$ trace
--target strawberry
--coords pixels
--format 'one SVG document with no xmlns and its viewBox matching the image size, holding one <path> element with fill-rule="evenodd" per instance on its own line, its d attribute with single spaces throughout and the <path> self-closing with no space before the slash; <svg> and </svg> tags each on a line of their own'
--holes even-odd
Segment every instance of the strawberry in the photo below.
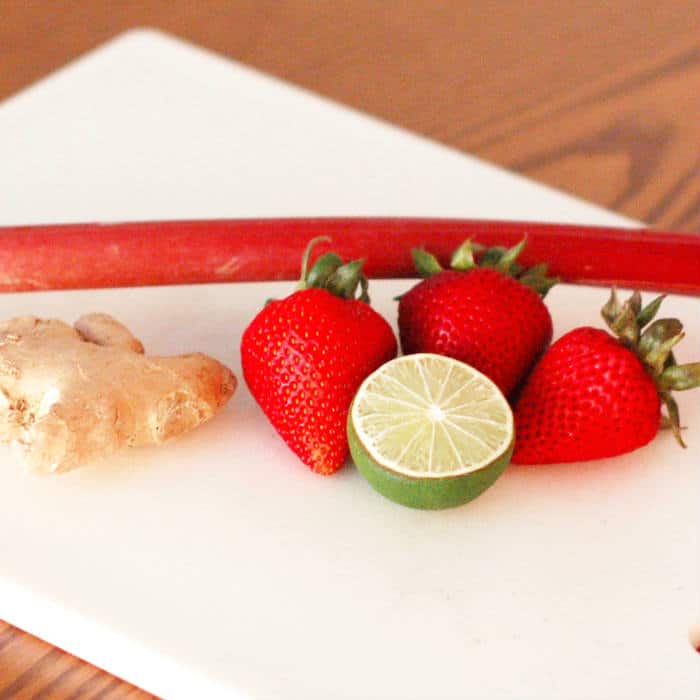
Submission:
<svg viewBox="0 0 700 700">
<path fill-rule="evenodd" d="M 313 239 L 306 250 L 298 291 L 283 299 L 269 302 L 244 331 L 241 343 L 241 354 L 243 375 L 250 391 L 273 426 L 296 455 L 316 473 L 331 474 L 341 468 L 348 454 L 346 428 L 347 414 L 354 395 L 364 378 L 397 353 L 397 343 L 390 324 L 369 306 L 366 277 L 361 272 L 362 261 L 352 261 L 346 264 L 334 253 L 323 254 L 306 274 L 311 249 L 320 239 Z M 361 290 L 359 298 L 355 298 L 359 286 Z"/>
<path fill-rule="evenodd" d="M 613 289 L 609 302 L 602 309 L 603 317 L 615 336 L 601 329 L 590 327 L 577 328 L 565 334 L 550 347 L 530 374 L 514 407 L 516 442 L 513 463 L 538 464 L 582 461 L 614 456 L 634 450 L 648 443 L 657 433 L 661 424 L 667 421 L 680 445 L 685 447 L 680 432 L 678 407 L 670 392 L 700 386 L 700 363 L 676 364 L 671 350 L 683 336 L 681 323 L 676 319 L 660 319 L 652 322 L 663 299 L 659 297 L 642 309 L 640 294 L 636 292 L 621 306 Z M 662 405 L 666 407 L 667 417 L 662 416 Z"/>
<path fill-rule="evenodd" d="M 552 319 L 542 299 L 556 280 L 546 277 L 546 266 L 542 264 L 525 271 L 516 260 L 525 245 L 524 241 L 509 250 L 499 247 L 484 249 L 467 241 L 453 253 L 450 270 L 444 270 L 433 256 L 421 250 L 412 250 L 418 272 L 425 278 L 400 298 L 398 320 L 402 350 L 406 354 L 424 352 L 446 355 L 471 365 L 491 378 L 506 396 L 512 392 L 552 339 Z M 478 267 L 474 257 L 474 252 L 481 252 Z"/>
</svg>

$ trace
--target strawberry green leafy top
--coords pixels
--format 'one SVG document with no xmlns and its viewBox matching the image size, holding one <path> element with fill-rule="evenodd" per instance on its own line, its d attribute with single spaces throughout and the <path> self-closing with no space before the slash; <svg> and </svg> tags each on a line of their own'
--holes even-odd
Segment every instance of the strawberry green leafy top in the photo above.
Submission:
<svg viewBox="0 0 700 700">
<path fill-rule="evenodd" d="M 454 270 L 465 271 L 478 267 L 495 269 L 507 276 L 512 277 L 535 290 L 541 297 L 545 297 L 550 288 L 559 282 L 559 278 L 547 277 L 547 263 L 540 263 L 529 268 L 525 268 L 517 260 L 526 244 L 526 238 L 509 249 L 502 246 L 486 247 L 477 243 L 467 240 L 453 252 L 450 263 L 450 268 Z M 412 254 L 415 266 L 420 276 L 426 278 L 438 273 L 443 270 L 442 266 L 435 256 L 422 249 L 413 249 Z"/>
<path fill-rule="evenodd" d="M 683 447 L 687 447 L 682 439 L 678 405 L 670 392 L 700 387 L 700 362 L 677 365 L 672 350 L 684 336 L 682 323 L 678 319 L 672 318 L 655 319 L 665 295 L 659 296 L 643 308 L 640 292 L 636 291 L 621 305 L 614 288 L 612 289 L 610 298 L 600 311 L 605 322 L 621 343 L 636 355 L 654 381 L 661 401 L 667 412 L 665 419 L 666 427 L 670 427 L 677 441 Z"/>
<path fill-rule="evenodd" d="M 370 304 L 368 292 L 368 281 L 362 270 L 363 260 L 353 260 L 346 263 L 335 253 L 331 252 L 321 255 L 309 270 L 308 266 L 311 253 L 316 244 L 322 241 L 330 241 L 330 237 L 320 236 L 310 241 L 303 255 L 301 276 L 296 289 L 322 288 L 343 299 L 357 299 Z M 360 296 L 356 297 L 359 286 Z"/>
</svg>

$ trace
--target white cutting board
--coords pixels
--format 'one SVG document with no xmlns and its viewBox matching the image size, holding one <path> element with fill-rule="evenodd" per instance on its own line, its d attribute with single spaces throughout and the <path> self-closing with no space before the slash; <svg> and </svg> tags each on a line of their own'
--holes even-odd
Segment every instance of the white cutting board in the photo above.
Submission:
<svg viewBox="0 0 700 700">
<path fill-rule="evenodd" d="M 700 691 L 700 657 L 690 648 L 689 629 L 699 621 L 698 518 L 699 396 L 679 396 L 689 447 L 683 452 L 666 433 L 630 456 L 581 465 L 509 469 L 494 487 L 470 505 L 450 511 L 422 513 L 397 506 L 373 492 L 351 466 L 330 479 L 313 475 L 284 447 L 242 385 L 229 406 L 207 426 L 161 449 L 140 449 L 60 478 L 36 478 L 20 472 L 8 449 L 0 450 L 0 616 L 165 698 L 429 700 L 568 700 L 662 698 L 696 700 Z M 132 31 L 0 106 L 0 224 L 60 221 L 311 215 L 410 215 L 514 218 L 625 225 L 621 218 L 154 32 Z M 27 313 L 70 319 L 98 309 L 120 317 L 156 354 L 203 350 L 228 363 L 240 375 L 238 348 L 241 331 L 267 297 L 286 294 L 292 285 L 280 283 L 0 295 L 0 318 Z M 574 326 L 597 321 L 605 290 L 560 286 L 548 296 L 557 335 Z M 664 310 L 685 317 L 689 336 L 677 354 L 682 362 L 698 355 L 700 299 L 672 297 Z M 393 322 L 397 295 L 409 282 L 374 282 L 374 305 Z"/>
</svg>

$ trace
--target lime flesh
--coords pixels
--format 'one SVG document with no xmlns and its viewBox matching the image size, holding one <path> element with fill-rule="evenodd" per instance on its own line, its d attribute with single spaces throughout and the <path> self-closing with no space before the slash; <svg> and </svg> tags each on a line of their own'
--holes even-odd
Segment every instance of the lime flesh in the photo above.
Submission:
<svg viewBox="0 0 700 700">
<path fill-rule="evenodd" d="M 513 417 L 506 399 L 492 381 L 470 366 L 447 357 L 430 354 L 416 354 L 398 358 L 382 366 L 365 380 L 358 390 L 348 415 L 348 438 L 351 455 L 358 469 L 376 490 L 391 500 L 413 508 L 440 509 L 461 505 L 475 498 L 495 482 L 509 462 L 514 443 Z"/>
</svg>

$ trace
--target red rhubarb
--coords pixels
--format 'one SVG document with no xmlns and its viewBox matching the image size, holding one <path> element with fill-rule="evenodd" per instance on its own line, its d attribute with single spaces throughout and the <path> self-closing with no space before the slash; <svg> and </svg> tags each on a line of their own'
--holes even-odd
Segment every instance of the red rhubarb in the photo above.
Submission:
<svg viewBox="0 0 700 700">
<path fill-rule="evenodd" d="M 565 282 L 623 286 L 688 293 L 700 293 L 700 235 L 559 224 L 437 219 L 299 219 L 176 221 L 104 224 L 70 224 L 0 228 L 0 291 L 13 291 L 296 279 L 296 263 L 310 238 L 324 235 L 331 238 L 333 249 L 344 258 L 366 257 L 365 273 L 376 278 L 414 276 L 410 249 L 420 247 L 430 249 L 441 261 L 448 261 L 450 252 L 468 237 L 485 246 L 500 245 L 511 246 L 526 237 L 528 244 L 521 263 L 528 266 L 541 259 L 550 262 L 550 273 Z M 325 243 L 317 251 L 322 254 L 331 248 Z M 274 246 L 276 256 L 263 254 Z"/>
</svg>

